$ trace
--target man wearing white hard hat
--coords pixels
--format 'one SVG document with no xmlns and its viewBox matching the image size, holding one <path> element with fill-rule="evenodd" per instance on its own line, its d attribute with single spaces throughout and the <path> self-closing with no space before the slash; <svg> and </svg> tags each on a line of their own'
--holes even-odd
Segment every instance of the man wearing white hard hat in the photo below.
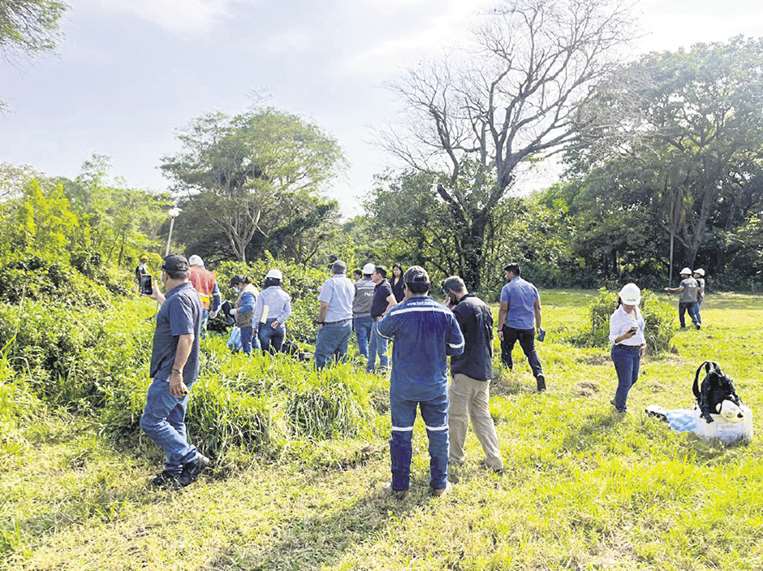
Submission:
<svg viewBox="0 0 763 571">
<path fill-rule="evenodd" d="M 371 315 L 371 308 L 374 296 L 374 289 L 376 285 L 372 279 L 372 275 L 376 270 L 374 263 L 366 263 L 362 269 L 362 278 L 356 281 L 354 285 L 355 289 L 355 296 L 353 302 L 353 325 L 358 345 L 358 350 L 361 355 L 366 358 L 368 357 L 368 348 L 373 322 Z"/>
<path fill-rule="evenodd" d="M 216 316 L 221 306 L 221 294 L 214 273 L 206 269 L 203 261 L 201 257 L 197 255 L 191 255 L 188 261 L 190 267 L 189 272 L 189 280 L 198 294 L 202 307 L 201 332 L 204 337 L 206 333 L 208 320 Z"/>
<path fill-rule="evenodd" d="M 612 404 L 618 412 L 623 413 L 627 412 L 627 398 L 630 390 L 638 378 L 640 366 L 640 361 L 645 352 L 645 337 L 644 332 L 645 322 L 639 309 L 641 298 L 641 291 L 635 283 L 629 283 L 624 286 L 619 293 L 619 300 L 618 307 L 610 317 L 609 340 L 612 345 L 611 356 L 618 378 L 618 384 Z"/>
<path fill-rule="evenodd" d="M 703 268 L 698 268 L 694 270 L 693 276 L 697 282 L 699 287 L 697 309 L 698 318 L 701 324 L 701 315 L 700 311 L 704 300 L 705 294 L 705 272 Z"/>
<path fill-rule="evenodd" d="M 686 325 L 685 320 L 685 313 L 688 312 L 696 329 L 700 329 L 701 325 L 698 306 L 699 294 L 699 284 L 692 276 L 692 270 L 686 267 L 681 270 L 680 275 L 682 280 L 677 288 L 665 288 L 666 292 L 680 294 L 679 301 L 679 320 L 681 329 L 685 329 Z"/>
<path fill-rule="evenodd" d="M 273 353 L 281 351 L 286 332 L 285 324 L 291 313 L 291 297 L 282 289 L 283 273 L 278 269 L 272 269 L 267 272 L 262 291 L 256 300 L 253 315 L 253 321 L 262 350 Z"/>
</svg>

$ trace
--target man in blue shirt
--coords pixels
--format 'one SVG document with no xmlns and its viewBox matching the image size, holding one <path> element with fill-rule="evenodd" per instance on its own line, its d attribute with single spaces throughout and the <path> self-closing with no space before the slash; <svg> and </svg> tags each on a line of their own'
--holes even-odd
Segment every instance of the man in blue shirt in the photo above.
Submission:
<svg viewBox="0 0 763 571">
<path fill-rule="evenodd" d="M 519 341 L 521 347 L 527 358 L 533 374 L 536 380 L 538 393 L 546 390 L 546 385 L 542 367 L 535 348 L 535 334 L 537 329 L 541 341 L 544 333 L 541 327 L 542 319 L 540 297 L 536 287 L 522 278 L 519 264 L 511 263 L 504 267 L 505 275 L 508 282 L 502 289 L 500 297 L 500 305 L 498 325 L 501 342 L 502 363 L 511 370 L 513 366 L 511 353 L 516 342 Z"/>
<path fill-rule="evenodd" d="M 332 263 L 332 277 L 325 281 L 321 288 L 318 298 L 320 305 L 319 316 L 317 322 L 319 328 L 316 341 L 315 358 L 316 368 L 320 370 L 332 359 L 340 361 L 345 358 L 352 331 L 352 306 L 355 294 L 354 284 L 346 276 L 346 265 L 343 261 L 337 260 Z"/>
<path fill-rule="evenodd" d="M 170 255 L 165 258 L 162 267 L 162 281 L 166 292 L 164 296 L 155 286 L 151 297 L 161 304 L 156 320 L 150 368 L 152 382 L 149 388 L 145 408 L 140 420 L 141 429 L 166 453 L 165 471 L 152 480 L 153 485 L 179 487 L 192 483 L 209 464 L 209 460 L 198 452 L 187 440 L 185 422 L 189 391 L 199 374 L 199 342 L 201 331 L 202 307 L 196 291 L 189 280 L 189 264 L 183 256 Z"/>
<path fill-rule="evenodd" d="M 390 490 L 398 497 L 403 497 L 409 489 L 412 452 L 412 435 L 417 407 L 421 410 L 429 440 L 430 468 L 430 487 L 434 495 L 439 496 L 446 492 L 448 485 L 448 436 L 447 355 L 461 355 L 464 350 L 464 339 L 456 319 L 451 311 L 428 296 L 431 285 L 427 272 L 419 266 L 412 266 L 404 274 L 405 296 L 403 302 L 393 308 L 378 324 L 379 334 L 394 341 L 390 393 L 390 404 L 392 423 L 390 445 L 392 480 Z"/>
</svg>

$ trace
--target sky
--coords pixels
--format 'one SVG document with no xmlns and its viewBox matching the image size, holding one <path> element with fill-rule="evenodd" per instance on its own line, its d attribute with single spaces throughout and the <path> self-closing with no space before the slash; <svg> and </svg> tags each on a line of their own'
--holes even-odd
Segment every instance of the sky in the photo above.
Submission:
<svg viewBox="0 0 763 571">
<path fill-rule="evenodd" d="M 123 178 L 130 186 L 160 191 L 169 187 L 158 168 L 161 158 L 179 150 L 176 134 L 195 117 L 211 111 L 244 112 L 258 102 L 301 115 L 338 140 L 348 160 L 348 166 L 324 192 L 339 201 L 345 217 L 361 212 L 361 200 L 370 191 L 373 175 L 400 164 L 379 146 L 375 133 L 400 119 L 401 103 L 388 86 L 413 65 L 440 57 L 468 39 L 483 12 L 496 4 L 494 0 L 186 0 L 69 0 L 70 8 L 62 23 L 63 37 L 56 51 L 33 60 L 21 57 L 0 59 L 0 97 L 9 109 L 0 115 L 0 162 L 29 165 L 49 175 L 76 177 L 83 162 L 95 153 L 111 156 L 112 175 Z M 763 2 L 758 0 L 642 0 L 633 9 L 640 35 L 631 48 L 632 55 L 653 50 L 673 50 L 702 41 L 723 41 L 735 35 L 763 36 Z M 552 183 L 559 170 L 551 164 L 528 177 L 513 191 L 521 193 Z"/>
</svg>

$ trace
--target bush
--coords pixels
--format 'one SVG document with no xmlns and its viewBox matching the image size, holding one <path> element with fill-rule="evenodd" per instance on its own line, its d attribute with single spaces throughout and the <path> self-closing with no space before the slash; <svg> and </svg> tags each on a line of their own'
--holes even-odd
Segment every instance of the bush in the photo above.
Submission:
<svg viewBox="0 0 763 571">
<path fill-rule="evenodd" d="M 674 308 L 649 290 L 642 290 L 641 312 L 645 322 L 645 336 L 648 351 L 654 355 L 671 350 L 671 341 L 675 332 L 674 323 Z M 609 345 L 609 318 L 617 306 L 618 293 L 601 289 L 598 295 L 589 306 L 589 312 L 591 323 L 590 330 L 583 332 L 576 340 L 582 345 L 603 347 Z"/>
</svg>

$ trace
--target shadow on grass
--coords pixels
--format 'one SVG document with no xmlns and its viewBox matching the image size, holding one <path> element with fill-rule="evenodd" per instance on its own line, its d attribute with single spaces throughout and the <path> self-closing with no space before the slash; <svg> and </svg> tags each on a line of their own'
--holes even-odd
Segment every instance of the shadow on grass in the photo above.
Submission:
<svg viewBox="0 0 763 571">
<path fill-rule="evenodd" d="M 367 541 L 391 525 L 398 525 L 407 514 L 432 500 L 427 489 L 420 486 L 412 489 L 406 498 L 401 500 L 391 497 L 382 489 L 375 490 L 346 507 L 331 511 L 325 515 L 314 515 L 294 521 L 278 532 L 277 540 L 264 548 L 249 548 L 245 545 L 231 545 L 207 565 L 212 569 L 235 569 L 258 570 L 285 569 L 311 569 L 334 565 L 354 547 Z"/>
<path fill-rule="evenodd" d="M 571 430 L 570 434 L 565 438 L 562 447 L 566 450 L 577 452 L 592 448 L 611 439 L 609 432 L 624 420 L 624 415 L 619 413 L 612 409 L 611 413 L 599 414 L 595 416 L 587 417 L 583 424 Z"/>
</svg>

